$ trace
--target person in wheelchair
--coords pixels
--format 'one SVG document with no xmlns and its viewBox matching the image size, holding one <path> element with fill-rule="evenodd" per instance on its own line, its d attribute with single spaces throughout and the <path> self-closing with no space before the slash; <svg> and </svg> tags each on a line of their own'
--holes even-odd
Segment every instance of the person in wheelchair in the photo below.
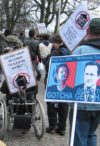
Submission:
<svg viewBox="0 0 100 146">
<path fill-rule="evenodd" d="M 11 100 L 14 96 L 17 97 L 18 96 L 18 93 L 11 94 L 9 91 L 9 89 L 7 85 L 6 80 L 4 80 L 1 86 L 0 91 L 4 94 L 6 94 L 6 103 L 8 107 L 9 100 Z M 25 89 L 27 94 L 28 100 L 32 101 L 31 100 L 31 98 L 30 94 L 28 94 L 33 92 L 34 96 L 35 99 L 36 97 L 37 92 L 38 94 L 38 85 L 34 85 L 36 86 L 27 89 L 25 86 Z M 23 86 L 24 87 L 26 83 L 27 86 L 27 78 L 26 80 L 25 76 L 19 75 L 16 80 L 16 83 L 18 87 L 19 88 Z M 4 50 L 4 53 L 12 52 L 14 49 L 19 49 L 19 46 L 17 45 L 13 48 L 11 48 L 9 47 Z M 37 80 L 37 75 L 36 78 Z M 17 99 L 19 98 L 17 98 L 15 98 Z"/>
<path fill-rule="evenodd" d="M 6 80 L 4 80 L 1 86 L 0 91 L 5 94 L 6 94 L 6 104 L 5 102 L 5 98 L 3 98 L 4 100 L 5 109 L 6 113 L 3 117 L 5 116 L 6 118 L 4 119 L 6 119 L 3 124 L 3 127 L 5 127 L 3 132 L 3 136 L 5 135 L 7 127 L 13 128 L 13 130 L 17 130 L 16 129 L 23 131 L 21 132 L 25 132 L 24 134 L 31 129 L 38 139 L 42 138 L 45 131 L 45 115 L 43 107 L 41 103 L 37 97 L 36 99 L 36 95 L 38 92 L 38 84 L 30 88 L 27 88 L 28 81 L 27 77 L 26 77 L 22 74 L 21 74 L 16 78 L 15 83 L 16 87 L 18 87 L 18 92 L 13 94 L 10 93 Z M 5 50 L 8 51 L 9 53 L 9 50 Z M 37 78 L 36 79 L 37 81 Z M 6 125 L 8 126 L 5 126 Z"/>
<path fill-rule="evenodd" d="M 19 103 L 17 102 L 24 103 L 25 101 L 29 102 L 33 102 L 33 101 L 36 97 L 37 92 L 38 94 L 38 85 L 36 85 L 27 89 L 27 80 L 25 76 L 21 75 L 19 75 L 16 80 L 16 83 L 19 89 L 18 88 L 19 92 L 20 93 L 16 93 L 12 94 L 10 93 L 7 85 L 6 80 L 4 80 L 1 86 L 0 91 L 4 94 L 6 94 L 6 103 L 8 107 L 9 105 L 9 101 L 13 99 L 15 101 L 13 102 Z M 24 105 L 23 106 L 19 108 L 18 113 L 19 114 L 24 114 L 26 111 L 26 109 Z M 21 92 L 19 91 L 23 91 L 25 90 L 26 92 L 26 98 L 23 97 L 25 96 L 20 95 Z M 31 112 L 31 107 L 29 105 L 28 109 L 28 112 Z M 16 113 L 16 109 L 15 107 L 15 111 Z M 35 96 L 32 96 L 33 95 Z"/>
<path fill-rule="evenodd" d="M 8 112 L 11 114 L 15 115 L 14 120 L 13 130 L 14 129 L 21 129 L 28 130 L 30 129 L 31 117 L 32 111 L 32 107 L 31 103 L 33 103 L 33 101 L 36 97 L 36 95 L 38 91 L 38 86 L 35 86 L 27 89 L 27 80 L 25 76 L 21 75 L 19 75 L 16 80 L 16 83 L 19 89 L 18 88 L 18 93 L 10 94 L 6 81 L 5 79 L 1 87 L 1 92 L 5 94 L 6 94 L 6 103 L 8 108 Z M 27 105 L 27 103 L 30 103 L 30 105 Z M 11 102 L 12 101 L 14 102 Z"/>
</svg>

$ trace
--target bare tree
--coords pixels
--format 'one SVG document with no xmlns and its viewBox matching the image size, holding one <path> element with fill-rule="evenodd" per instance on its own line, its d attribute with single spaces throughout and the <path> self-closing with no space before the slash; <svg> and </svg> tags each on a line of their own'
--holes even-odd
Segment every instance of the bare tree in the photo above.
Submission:
<svg viewBox="0 0 100 146">
<path fill-rule="evenodd" d="M 31 20 L 34 24 L 39 23 L 43 23 L 43 21 L 46 25 L 47 27 L 50 23 L 51 25 L 51 22 L 55 20 L 55 30 L 57 27 L 58 23 L 59 7 L 59 0 L 34 0 L 33 2 L 34 6 L 31 10 L 30 14 L 29 15 L 29 16 Z M 61 16 L 63 15 L 67 16 L 65 17 L 66 20 L 66 17 L 69 17 L 72 12 L 73 12 L 73 8 L 75 8 L 75 6 L 69 3 L 68 0 L 61 0 Z M 61 24 L 65 22 L 64 21 L 62 22 L 61 23 Z M 70 4 L 70 8 L 69 10 L 69 6 Z"/>
<path fill-rule="evenodd" d="M 59 21 L 59 0 L 0 0 L 0 28 L 7 27 L 13 30 L 15 26 L 20 26 L 24 27 L 24 28 L 28 26 L 35 25 L 38 23 L 45 23 L 46 25 L 47 26 L 53 22 L 55 22 L 54 29 L 55 33 L 58 29 Z M 69 3 L 69 1 L 67 0 L 61 0 L 61 5 L 60 18 L 60 25 L 62 25 L 66 20 L 74 11 L 77 7 L 78 4 L 79 6 L 80 0 L 75 0 L 74 3 Z M 93 9 L 97 7 L 98 5 L 98 0 L 86 0 L 88 1 L 88 5 L 89 9 Z M 62 19 L 63 18 L 65 19 Z"/>
<path fill-rule="evenodd" d="M 55 31 L 57 31 L 58 25 L 58 21 L 59 17 L 58 19 L 59 12 L 59 8 L 56 7 L 59 5 L 58 0 L 34 0 L 34 8 L 32 9 L 33 13 L 31 11 L 30 15 L 31 13 L 31 17 L 30 17 L 34 24 L 35 23 L 43 23 L 43 21 L 46 25 L 47 27 L 50 23 L 51 24 L 52 21 L 55 21 Z M 61 14 L 63 14 L 67 15 L 68 13 L 66 12 L 66 8 L 68 1 L 66 0 L 61 0 Z"/>
<path fill-rule="evenodd" d="M 31 10 L 34 5 L 33 6 L 32 0 L 1 0 L 1 8 L 3 9 L 1 9 L 3 17 L 3 19 L 5 23 L 5 25 L 4 23 L 5 27 L 7 27 L 13 30 L 18 21 L 22 18 L 22 19 L 29 14 Z"/>
</svg>

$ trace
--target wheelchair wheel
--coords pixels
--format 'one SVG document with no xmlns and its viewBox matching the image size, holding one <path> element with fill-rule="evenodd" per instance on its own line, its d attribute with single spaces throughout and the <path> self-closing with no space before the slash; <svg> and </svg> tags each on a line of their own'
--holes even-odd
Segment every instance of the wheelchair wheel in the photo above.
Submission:
<svg viewBox="0 0 100 146">
<path fill-rule="evenodd" d="M 37 138 L 40 139 L 42 138 L 45 131 L 45 114 L 43 106 L 41 103 L 38 99 L 36 99 L 36 103 L 33 107 L 32 116 L 32 124 L 31 122 L 32 128 L 33 128 L 35 129 L 31 129 L 34 131 Z"/>
<path fill-rule="evenodd" d="M 6 134 L 7 126 L 7 110 L 6 103 L 4 97 L 2 98 L 0 98 L 0 139 L 2 139 L 3 140 Z"/>
</svg>

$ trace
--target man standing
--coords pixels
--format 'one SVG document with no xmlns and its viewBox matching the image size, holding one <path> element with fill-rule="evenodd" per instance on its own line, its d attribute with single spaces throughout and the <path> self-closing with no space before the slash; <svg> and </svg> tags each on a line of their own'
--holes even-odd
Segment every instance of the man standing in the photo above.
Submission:
<svg viewBox="0 0 100 146">
<path fill-rule="evenodd" d="M 47 112 L 49 124 L 49 127 L 47 127 L 46 132 L 51 133 L 55 133 L 55 132 L 59 134 L 60 135 L 64 136 L 65 135 L 66 125 L 66 121 L 68 113 L 68 103 L 59 103 L 55 104 L 54 102 L 47 102 Z M 69 69 L 67 65 L 66 64 L 62 65 L 58 67 L 57 66 L 55 77 L 54 77 L 57 84 L 56 87 L 54 84 L 54 86 L 49 88 L 49 91 L 51 91 L 53 87 L 53 91 L 57 91 L 57 89 L 58 87 L 60 91 L 59 92 L 60 94 L 64 92 L 65 90 L 66 92 L 65 86 L 66 88 L 66 84 L 65 82 L 68 78 L 69 74 Z M 47 78 L 49 66 L 49 62 L 51 57 L 54 56 L 60 56 L 69 55 L 69 51 L 68 50 L 63 44 L 63 42 L 61 38 L 57 33 L 56 35 L 54 35 L 52 42 L 53 40 L 53 46 L 50 56 L 48 58 L 46 65 L 46 78 Z M 59 117 L 57 120 L 57 116 Z M 59 75 L 58 73 L 59 70 Z M 66 78 L 67 76 L 67 79 Z"/>
<path fill-rule="evenodd" d="M 95 132 L 98 126 L 100 119 L 100 105 L 90 104 L 78 104 L 78 108 L 76 120 L 75 138 L 74 139 L 74 146 L 96 146 L 96 136 Z M 89 27 L 87 31 L 87 35 L 84 42 L 77 48 L 74 50 L 73 54 L 81 55 L 86 54 L 100 53 L 100 18 L 96 18 L 92 19 L 89 25 Z M 70 113 L 70 127 L 72 124 L 72 122 L 73 108 L 71 108 Z"/>
<path fill-rule="evenodd" d="M 30 52 L 32 60 L 32 61 L 36 60 L 37 56 L 40 57 L 38 46 L 39 45 L 39 41 L 37 39 L 36 41 L 35 34 L 35 30 L 34 29 L 30 29 L 29 32 L 29 37 L 26 41 L 25 45 L 29 47 Z"/>
<path fill-rule="evenodd" d="M 36 41 L 35 34 L 35 30 L 34 29 L 30 29 L 29 32 L 29 38 L 26 40 L 25 45 L 26 46 L 30 47 L 29 48 L 30 53 L 33 65 L 35 69 L 37 74 L 36 77 L 37 80 L 40 80 L 41 76 L 40 72 L 39 71 L 37 65 L 38 67 L 38 62 L 41 62 L 41 59 L 39 50 L 38 45 L 39 45 L 39 41 L 37 39 Z"/>
<path fill-rule="evenodd" d="M 66 122 L 68 111 L 68 104 L 66 103 L 54 103 L 49 102 L 48 104 L 47 102 L 47 112 L 48 116 L 49 126 L 46 130 L 48 133 L 53 133 L 55 132 L 63 136 L 64 134 L 65 136 Z M 72 95 L 71 90 L 72 90 L 66 83 L 66 82 L 68 79 L 70 72 L 68 67 L 67 64 L 60 64 L 56 66 L 55 73 L 53 74 L 54 80 L 56 84 L 52 85 L 47 88 L 47 98 L 51 97 L 51 95 L 54 99 L 54 96 L 59 99 L 62 99 L 66 97 L 66 98 Z"/>
</svg>

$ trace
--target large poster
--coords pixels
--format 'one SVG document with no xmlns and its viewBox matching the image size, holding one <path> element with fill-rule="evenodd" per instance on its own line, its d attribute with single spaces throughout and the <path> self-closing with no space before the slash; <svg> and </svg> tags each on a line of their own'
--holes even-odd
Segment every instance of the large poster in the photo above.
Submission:
<svg viewBox="0 0 100 146">
<path fill-rule="evenodd" d="M 54 57 L 51 58 L 50 62 L 48 78 L 46 90 L 45 95 L 45 101 L 50 102 L 74 102 L 87 103 L 91 103 L 100 104 L 100 54 L 94 54 L 92 55 L 73 56 Z"/>
<path fill-rule="evenodd" d="M 15 51 L 10 52 L 1 56 L 1 64 L 3 68 L 5 75 L 8 86 L 10 93 L 14 93 L 18 91 L 18 87 L 17 82 L 18 78 L 22 76 L 26 78 L 27 86 L 27 88 L 34 86 L 36 83 L 36 82 L 33 70 L 30 56 L 28 48 L 27 47 L 25 48 L 19 49 Z"/>
</svg>

